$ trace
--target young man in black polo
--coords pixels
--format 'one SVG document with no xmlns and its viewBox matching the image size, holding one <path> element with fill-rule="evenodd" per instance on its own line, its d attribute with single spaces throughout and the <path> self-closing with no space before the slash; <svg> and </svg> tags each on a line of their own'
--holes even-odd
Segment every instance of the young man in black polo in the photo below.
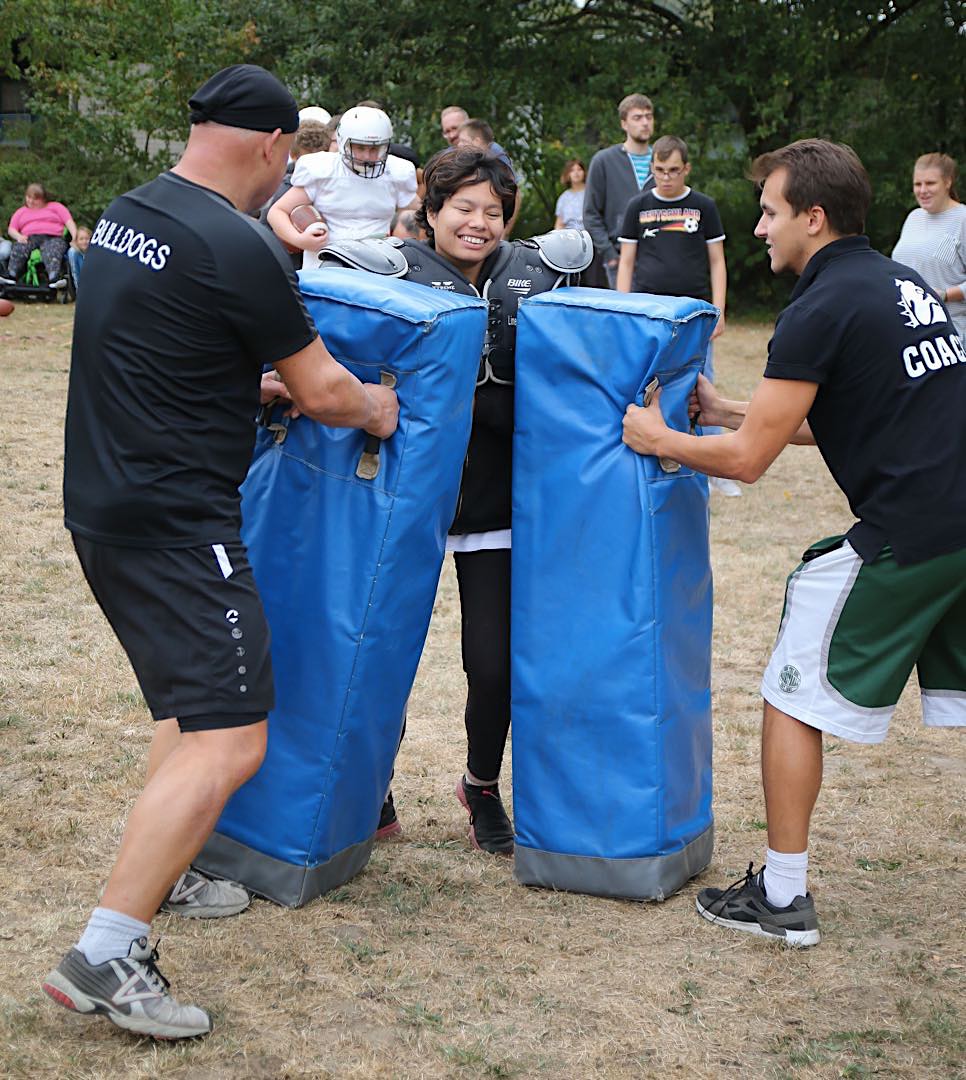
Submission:
<svg viewBox="0 0 966 1080">
<path fill-rule="evenodd" d="M 767 864 L 727 889 L 704 889 L 697 898 L 698 913 L 714 923 L 799 947 L 817 944 L 820 938 L 814 902 L 806 886 L 808 829 L 822 779 L 822 732 L 868 744 L 883 740 L 896 702 L 914 665 L 918 670 L 924 721 L 931 726 L 966 725 L 966 350 L 945 308 L 913 271 L 873 251 L 861 233 L 872 193 L 865 170 L 851 148 L 819 140 L 803 140 L 757 159 L 752 176 L 763 184 L 757 236 L 766 241 L 772 270 L 800 275 L 790 303 L 777 321 L 762 382 L 749 403 L 726 401 L 700 376 L 693 403 L 704 421 L 734 429 L 728 434 L 701 438 L 668 429 L 658 408 L 627 407 L 623 440 L 638 452 L 670 458 L 706 473 L 755 482 L 788 443 L 816 443 L 858 520 L 845 535 L 813 544 L 789 579 L 778 641 L 763 679 L 762 772 L 768 820 Z"/>
<path fill-rule="evenodd" d="M 268 628 L 240 535 L 240 486 L 250 461 L 263 364 L 274 364 L 298 409 L 323 423 L 359 428 L 384 438 L 394 431 L 398 408 L 394 393 L 378 386 L 365 387 L 327 352 L 301 301 L 286 255 L 271 233 L 248 216 L 277 188 L 298 122 L 296 102 L 282 84 L 262 68 L 242 64 L 217 73 L 191 98 L 191 131 L 184 155 L 172 171 L 114 201 L 94 229 L 84 272 L 90 286 L 79 296 L 67 409 L 64 488 L 65 520 L 91 589 L 128 654 L 156 724 L 144 789 L 134 804 L 108 884 L 77 945 L 48 976 L 42 987 L 57 1003 L 81 1013 L 98 1014 L 137 1034 L 174 1039 L 207 1034 L 212 1024 L 202 1008 L 181 1005 L 170 996 L 147 939 L 150 922 L 164 900 L 185 914 L 220 913 L 197 910 L 182 875 L 210 833 L 231 793 L 257 770 L 264 754 L 273 690 Z"/>
</svg>

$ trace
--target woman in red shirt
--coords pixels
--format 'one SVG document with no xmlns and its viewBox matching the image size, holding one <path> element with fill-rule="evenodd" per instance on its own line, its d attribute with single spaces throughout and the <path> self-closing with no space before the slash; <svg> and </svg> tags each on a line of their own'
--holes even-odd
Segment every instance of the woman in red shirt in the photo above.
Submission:
<svg viewBox="0 0 966 1080">
<path fill-rule="evenodd" d="M 8 232 L 14 243 L 9 259 L 5 276 L 0 280 L 7 284 L 15 284 L 26 264 L 32 250 L 40 248 L 50 287 L 56 289 L 65 288 L 67 281 L 63 274 L 63 263 L 68 244 L 64 237 L 65 227 L 73 240 L 76 236 L 76 225 L 68 209 L 61 203 L 50 200 L 42 184 L 30 183 L 25 190 L 25 205 L 17 210 L 10 219 Z"/>
</svg>

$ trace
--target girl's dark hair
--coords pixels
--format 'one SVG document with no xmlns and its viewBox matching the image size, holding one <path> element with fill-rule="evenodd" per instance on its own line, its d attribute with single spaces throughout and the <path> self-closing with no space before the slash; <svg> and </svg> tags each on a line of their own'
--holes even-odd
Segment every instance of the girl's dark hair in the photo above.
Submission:
<svg viewBox="0 0 966 1080">
<path fill-rule="evenodd" d="M 581 167 L 584 171 L 586 178 L 586 167 L 581 159 L 574 158 L 567 161 L 562 170 L 560 180 L 560 184 L 565 187 L 570 187 L 570 172 L 575 165 Z"/>
<path fill-rule="evenodd" d="M 433 232 L 428 220 L 428 213 L 438 214 L 445 202 L 463 187 L 487 181 L 501 202 L 504 223 L 512 217 L 515 207 L 517 184 L 509 167 L 499 159 L 479 149 L 478 148 L 447 148 L 436 154 L 426 165 L 423 176 L 425 195 L 421 206 L 416 212 L 416 220 L 432 242 Z"/>
</svg>

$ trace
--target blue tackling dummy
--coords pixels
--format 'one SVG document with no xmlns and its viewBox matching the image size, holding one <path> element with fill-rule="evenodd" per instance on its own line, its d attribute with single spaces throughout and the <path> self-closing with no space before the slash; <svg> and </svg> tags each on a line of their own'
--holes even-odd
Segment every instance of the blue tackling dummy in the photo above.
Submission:
<svg viewBox="0 0 966 1080">
<path fill-rule="evenodd" d="M 663 388 L 662 409 L 671 427 L 688 428 L 687 399 L 701 368 L 718 311 L 700 300 L 569 288 L 525 300 L 520 304 L 516 353 L 516 429 L 514 437 L 512 596 L 512 730 L 516 878 L 524 884 L 635 899 L 664 899 L 707 865 L 712 854 L 710 668 L 712 592 L 708 542 L 707 479 L 673 463 L 640 456 L 621 442 L 621 421 L 628 402 L 640 404 L 655 376 Z"/>
<path fill-rule="evenodd" d="M 404 711 L 430 621 L 448 528 L 453 518 L 470 427 L 474 389 L 487 320 L 487 304 L 482 300 L 350 270 L 328 269 L 300 275 L 304 299 L 331 353 L 365 382 L 393 379 L 400 401 L 399 430 L 382 446 L 357 430 L 326 428 L 304 417 L 289 423 L 276 408 L 271 425 L 260 433 L 253 463 L 243 489 L 243 535 L 271 628 L 277 704 L 269 719 L 268 753 L 260 771 L 233 796 L 195 865 L 211 874 L 239 881 L 255 892 L 284 905 L 299 906 L 350 878 L 365 866 L 390 778 Z"/>
</svg>

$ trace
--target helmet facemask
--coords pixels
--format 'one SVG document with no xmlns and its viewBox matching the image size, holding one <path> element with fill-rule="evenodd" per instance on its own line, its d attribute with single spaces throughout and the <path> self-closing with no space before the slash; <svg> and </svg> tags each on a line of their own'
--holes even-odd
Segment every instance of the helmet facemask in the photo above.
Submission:
<svg viewBox="0 0 966 1080">
<path fill-rule="evenodd" d="M 385 172 L 389 143 L 368 143 L 357 140 L 348 141 L 343 150 L 343 159 L 348 167 L 364 178 L 377 178 Z M 368 156 L 374 146 L 378 150 L 378 156 L 372 159 Z M 356 156 L 361 149 L 362 155 Z"/>
</svg>

